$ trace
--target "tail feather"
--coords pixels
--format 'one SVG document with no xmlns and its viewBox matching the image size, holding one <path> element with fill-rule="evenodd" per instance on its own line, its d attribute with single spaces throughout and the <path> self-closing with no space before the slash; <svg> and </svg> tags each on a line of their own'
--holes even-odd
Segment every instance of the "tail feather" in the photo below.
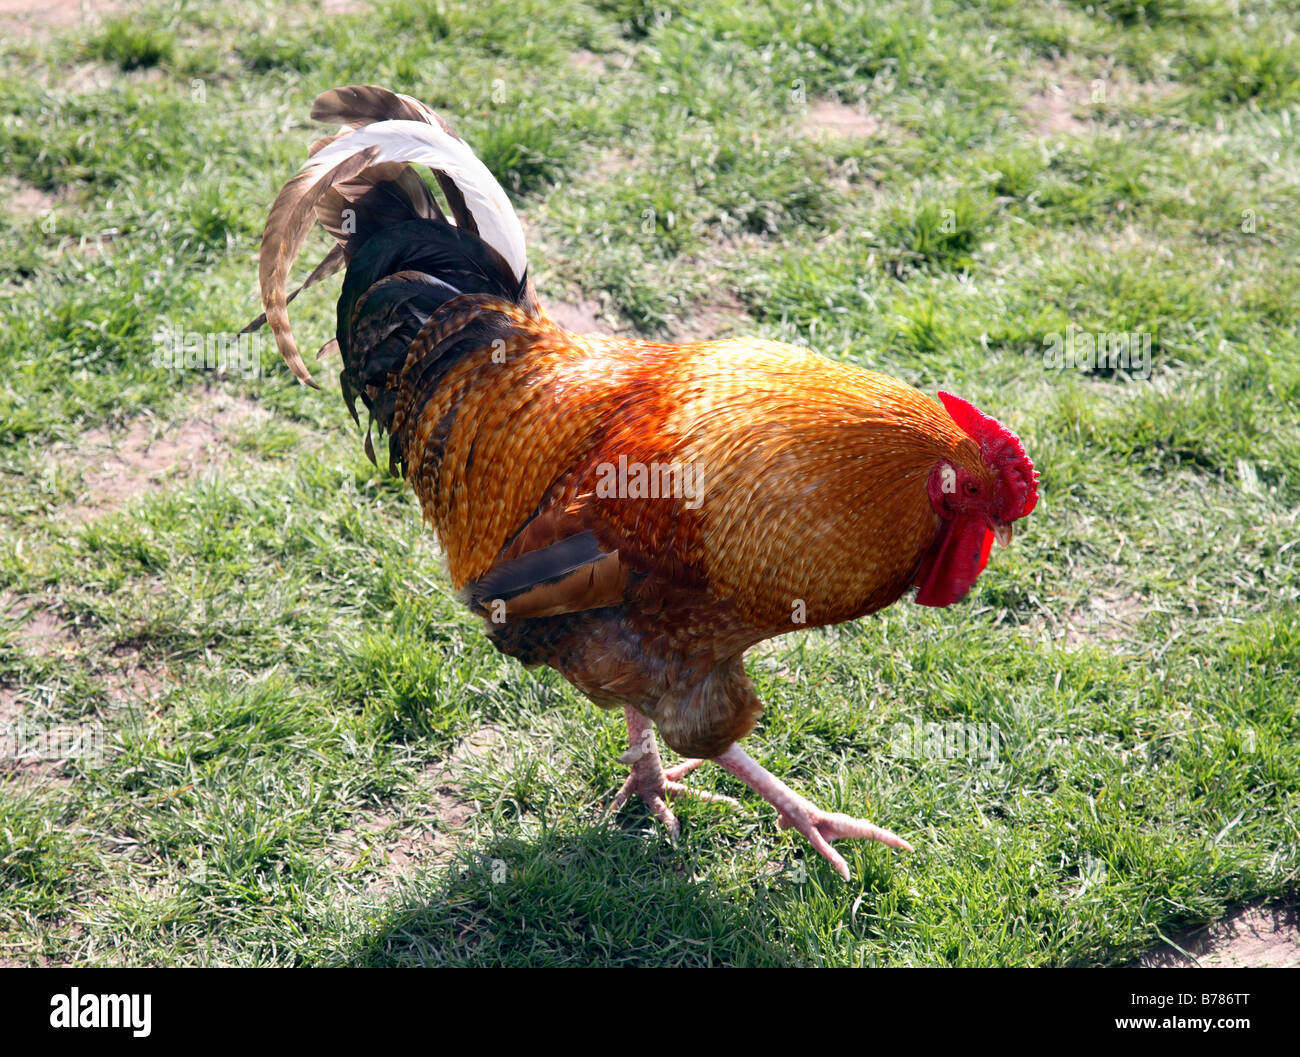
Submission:
<svg viewBox="0 0 1300 1057">
<path fill-rule="evenodd" d="M 345 125 L 343 133 L 316 141 L 304 169 L 283 187 L 273 206 L 264 232 L 259 271 L 265 314 L 282 357 L 301 381 L 315 385 L 294 340 L 286 307 L 293 296 L 348 261 L 349 269 L 339 307 L 339 343 L 349 372 L 349 332 L 360 297 L 372 285 L 395 271 L 424 270 L 447 287 L 442 293 L 487 293 L 535 306 L 526 276 L 527 258 L 522 228 L 505 192 L 467 145 L 453 134 L 439 116 L 419 101 L 375 86 L 352 86 L 324 92 L 313 104 L 312 117 Z M 316 219 L 335 237 L 336 244 L 294 295 L 287 297 L 285 280 Z M 447 217 L 423 180 L 409 168 L 412 162 L 431 168 L 447 201 Z M 365 257 L 372 244 L 399 229 L 372 257 Z M 357 373 L 350 388 L 363 394 L 365 384 Z M 418 221 L 430 226 L 418 231 L 408 226 Z"/>
<path fill-rule="evenodd" d="M 360 128 L 328 145 L 309 160 L 306 172 L 320 175 L 345 160 L 377 147 L 376 161 L 412 162 L 426 165 L 438 175 L 445 191 L 445 181 L 450 181 L 464 203 L 466 219 L 474 222 L 478 235 L 508 262 L 517 281 L 523 280 L 527 262 L 522 228 L 505 192 L 466 143 L 443 130 L 441 126 L 417 121 L 393 120 L 380 122 Z"/>
<path fill-rule="evenodd" d="M 312 119 L 324 123 L 335 123 L 355 129 L 371 123 L 390 120 L 404 120 L 423 121 L 439 125 L 446 133 L 451 131 L 441 117 L 420 101 L 379 86 L 370 85 L 336 88 L 322 93 L 314 100 L 311 112 Z"/>
<path fill-rule="evenodd" d="M 259 271 L 265 316 L 283 358 L 301 381 L 314 385 L 290 330 L 288 304 L 299 291 L 347 265 L 337 305 L 336 335 L 321 352 L 339 351 L 341 389 L 355 420 L 359 398 L 369 413 L 364 450 L 374 460 L 373 425 L 388 434 L 390 472 L 403 473 L 414 487 L 426 517 L 438 528 L 457 587 L 485 574 L 508 539 L 536 512 L 559 471 L 581 455 L 600 417 L 595 407 L 559 416 L 546 399 L 544 380 L 555 370 L 556 328 L 539 307 L 528 273 L 523 230 L 505 193 L 486 167 L 432 110 L 415 100 L 374 86 L 350 86 L 321 94 L 311 115 L 343 129 L 313 143 L 305 166 L 278 194 L 264 232 Z M 512 606 L 530 616 L 572 604 L 572 598 L 618 597 L 617 561 L 570 569 L 570 551 L 560 547 L 543 566 L 512 566 Z M 286 279 L 315 221 L 320 223 L 334 244 L 300 289 L 286 297 Z M 488 491 L 502 501 L 479 505 L 471 481 L 484 473 L 517 480 L 506 490 L 500 481 Z M 522 414 L 546 423 L 546 430 L 513 428 Z M 427 166 L 441 190 L 441 206 L 434 187 L 414 166 Z"/>
<path fill-rule="evenodd" d="M 344 244 L 336 244 L 327 253 L 308 277 L 286 297 L 286 305 L 292 302 L 305 290 L 338 271 L 346 262 Z M 266 324 L 267 316 L 265 310 L 239 333 L 253 333 Z M 336 339 L 330 339 L 317 355 L 319 360 L 326 348 L 337 344 Z"/>
<path fill-rule="evenodd" d="M 415 217 L 446 222 L 443 212 L 426 184 L 408 165 L 386 162 L 373 165 L 352 179 L 327 187 L 316 206 L 317 219 L 338 244 L 349 249 L 348 257 L 377 231 Z"/>
<path fill-rule="evenodd" d="M 331 182 L 343 182 L 363 171 L 380 154 L 377 147 L 368 144 L 362 151 L 335 159 L 323 175 L 309 169 L 290 180 L 281 191 L 272 207 L 264 232 L 259 264 L 259 277 L 266 317 L 274 335 L 281 355 L 299 379 L 308 384 L 316 386 L 294 342 L 289 322 L 285 281 L 294 260 L 315 221 L 314 206 Z"/>
<path fill-rule="evenodd" d="M 457 294 L 485 293 L 509 300 L 517 300 L 521 290 L 502 258 L 487 244 L 455 227 L 424 219 L 414 219 L 386 228 L 372 236 L 362 245 L 350 262 L 339 300 L 337 311 L 339 341 L 346 363 L 357 359 L 350 332 L 356 321 L 358 302 L 368 289 L 385 277 L 401 271 L 419 271 L 440 279 Z"/>
</svg>

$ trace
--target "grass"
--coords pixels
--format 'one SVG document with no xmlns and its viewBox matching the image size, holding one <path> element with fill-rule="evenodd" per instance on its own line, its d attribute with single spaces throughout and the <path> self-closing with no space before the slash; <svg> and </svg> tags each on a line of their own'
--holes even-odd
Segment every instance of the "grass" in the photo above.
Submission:
<svg viewBox="0 0 1300 1057">
<path fill-rule="evenodd" d="M 314 4 L 143 5 L 123 17 L 5 43 L 1 140 L 11 197 L 0 226 L 0 724 L 94 731 L 104 754 L 8 766 L 0 782 L 0 962 L 71 964 L 1115 965 L 1242 903 L 1295 898 L 1300 860 L 1300 546 L 1300 331 L 1297 321 L 1299 51 L 1292 3 L 893 0 L 885 3 L 574 3 L 450 4 L 383 0 L 326 18 Z M 317 134 L 305 116 L 316 92 L 345 83 L 383 83 L 443 109 L 497 171 L 522 212 L 542 300 L 593 299 L 631 333 L 687 333 L 725 299 L 736 331 L 790 341 L 968 398 L 1017 429 L 1042 473 L 1042 504 L 962 605 L 935 612 L 904 602 L 865 622 L 776 639 L 749 659 L 767 710 L 748 750 L 825 807 L 862 813 L 908 837 L 917 854 L 844 846 L 854 879 L 845 885 L 729 778 L 707 767 L 691 780 L 742 797 L 740 811 L 685 802 L 676 845 L 638 804 L 606 822 L 599 806 L 620 780 L 621 725 L 548 672 L 529 673 L 494 652 L 454 597 L 411 495 L 370 466 L 336 393 L 302 389 L 262 343 L 254 371 L 167 370 L 157 362 L 159 332 L 234 333 L 257 311 L 255 249 L 268 202 Z M 1152 336 L 1152 371 L 1044 369 L 1044 342 L 1067 329 Z M 124 487 L 106 438 L 139 462 L 176 436 L 202 438 L 187 471 Z M 294 303 L 303 345 L 332 333 L 331 283 Z M 813 128 L 810 105 L 828 99 L 870 123 Z M 1068 113 L 1049 128 L 1043 117 L 1048 81 L 1061 85 Z M 994 757 L 950 741 L 967 728 L 996 739 Z M 949 742 L 908 741 L 916 726 Z"/>
</svg>

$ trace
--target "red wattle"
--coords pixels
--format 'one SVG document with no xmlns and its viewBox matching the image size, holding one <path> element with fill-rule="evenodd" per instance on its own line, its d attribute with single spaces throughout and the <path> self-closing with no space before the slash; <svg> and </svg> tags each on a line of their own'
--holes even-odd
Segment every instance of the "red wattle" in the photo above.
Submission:
<svg viewBox="0 0 1300 1057">
<path fill-rule="evenodd" d="M 920 566 L 913 582 L 919 589 L 914 601 L 922 605 L 941 607 L 960 601 L 969 591 L 987 563 L 994 539 L 993 533 L 981 519 L 961 517 L 941 525 L 939 538 Z"/>
<path fill-rule="evenodd" d="M 995 538 L 993 531 L 986 528 L 976 577 L 984 570 L 987 565 Z"/>
</svg>

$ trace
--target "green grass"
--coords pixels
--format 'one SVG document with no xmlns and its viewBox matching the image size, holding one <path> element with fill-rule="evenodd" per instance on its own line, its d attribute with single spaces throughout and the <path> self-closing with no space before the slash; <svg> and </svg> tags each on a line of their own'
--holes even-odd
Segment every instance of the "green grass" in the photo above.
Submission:
<svg viewBox="0 0 1300 1057">
<path fill-rule="evenodd" d="M 1300 860 L 1300 545 L 1300 348 L 1298 259 L 1300 56 L 1292 3 L 893 0 L 885 3 L 573 3 L 449 4 L 384 0 L 326 19 L 315 5 L 146 5 L 119 19 L 13 41 L 4 57 L 0 258 L 0 724 L 91 729 L 104 739 L 104 755 L 0 772 L 0 962 L 74 964 L 1098 965 L 1127 963 L 1168 935 L 1246 902 L 1295 898 Z M 748 751 L 826 807 L 863 814 L 909 838 L 915 855 L 841 844 L 854 876 L 847 885 L 717 768 L 691 781 L 742 797 L 741 810 L 684 802 L 684 836 L 673 845 L 638 804 L 605 821 L 600 806 L 620 780 L 621 725 L 548 672 L 530 674 L 494 651 L 454 597 L 411 495 L 370 466 L 336 392 L 300 388 L 264 343 L 256 375 L 155 366 L 159 331 L 234 333 L 256 313 L 256 244 L 269 201 L 318 133 L 305 116 L 316 92 L 347 83 L 383 83 L 441 108 L 498 173 L 522 213 L 541 298 L 596 299 L 632 333 L 687 333 L 719 303 L 741 306 L 730 330 L 796 342 L 970 399 L 1019 431 L 1042 474 L 1042 503 L 963 604 L 935 612 L 904 602 L 869 621 L 776 639 L 749 659 L 767 710 Z M 1045 338 L 1068 329 L 1152 335 L 1152 373 L 1044 368 Z M 105 500 L 124 471 L 101 446 L 110 435 L 122 446 L 186 444 L 187 468 Z M 897 735 L 916 723 L 996 733 L 997 757 L 911 753 Z M 333 332 L 332 283 L 295 302 L 294 323 L 305 348 Z M 809 129 L 805 113 L 829 99 L 872 120 L 858 128 Z M 1073 91 L 1067 127 L 1043 127 L 1044 80 Z M 457 798 L 483 805 L 458 835 L 444 818 Z M 43 195 L 39 209 L 9 207 L 9 191 Z"/>
</svg>

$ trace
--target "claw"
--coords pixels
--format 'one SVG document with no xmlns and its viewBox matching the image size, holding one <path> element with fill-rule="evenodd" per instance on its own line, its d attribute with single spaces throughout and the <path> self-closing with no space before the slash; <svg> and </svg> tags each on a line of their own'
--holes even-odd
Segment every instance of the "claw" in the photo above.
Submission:
<svg viewBox="0 0 1300 1057">
<path fill-rule="evenodd" d="M 739 803 L 734 798 L 691 788 L 680 783 L 679 779 L 699 767 L 704 761 L 700 759 L 687 759 L 667 770 L 663 768 L 650 720 L 628 707 L 625 712 L 627 718 L 630 748 L 619 757 L 619 761 L 631 767 L 631 772 L 616 795 L 606 815 L 611 817 L 635 794 L 641 797 L 674 838 L 680 834 L 680 824 L 666 801 L 669 796 L 689 796 L 701 800 L 723 803 L 738 807 Z"/>
<path fill-rule="evenodd" d="M 825 812 L 792 790 L 734 744 L 714 761 L 734 774 L 776 807 L 778 814 L 778 828 L 796 828 L 813 846 L 816 851 L 831 863 L 845 880 L 851 879 L 847 863 L 831 846 L 832 841 L 840 839 L 866 839 L 878 841 L 888 846 L 908 851 L 914 850 L 909 843 L 891 832 L 866 821 L 843 814 Z"/>
<path fill-rule="evenodd" d="M 801 813 L 796 812 L 794 817 L 783 812 L 778 821 L 778 829 L 795 828 L 809 841 L 818 852 L 831 863 L 845 880 L 851 879 L 847 862 L 830 846 L 830 842 L 840 839 L 864 839 L 875 840 L 888 846 L 911 852 L 915 850 L 909 843 L 891 832 L 866 821 L 840 813 L 827 813 L 806 802 L 808 807 Z"/>
</svg>

